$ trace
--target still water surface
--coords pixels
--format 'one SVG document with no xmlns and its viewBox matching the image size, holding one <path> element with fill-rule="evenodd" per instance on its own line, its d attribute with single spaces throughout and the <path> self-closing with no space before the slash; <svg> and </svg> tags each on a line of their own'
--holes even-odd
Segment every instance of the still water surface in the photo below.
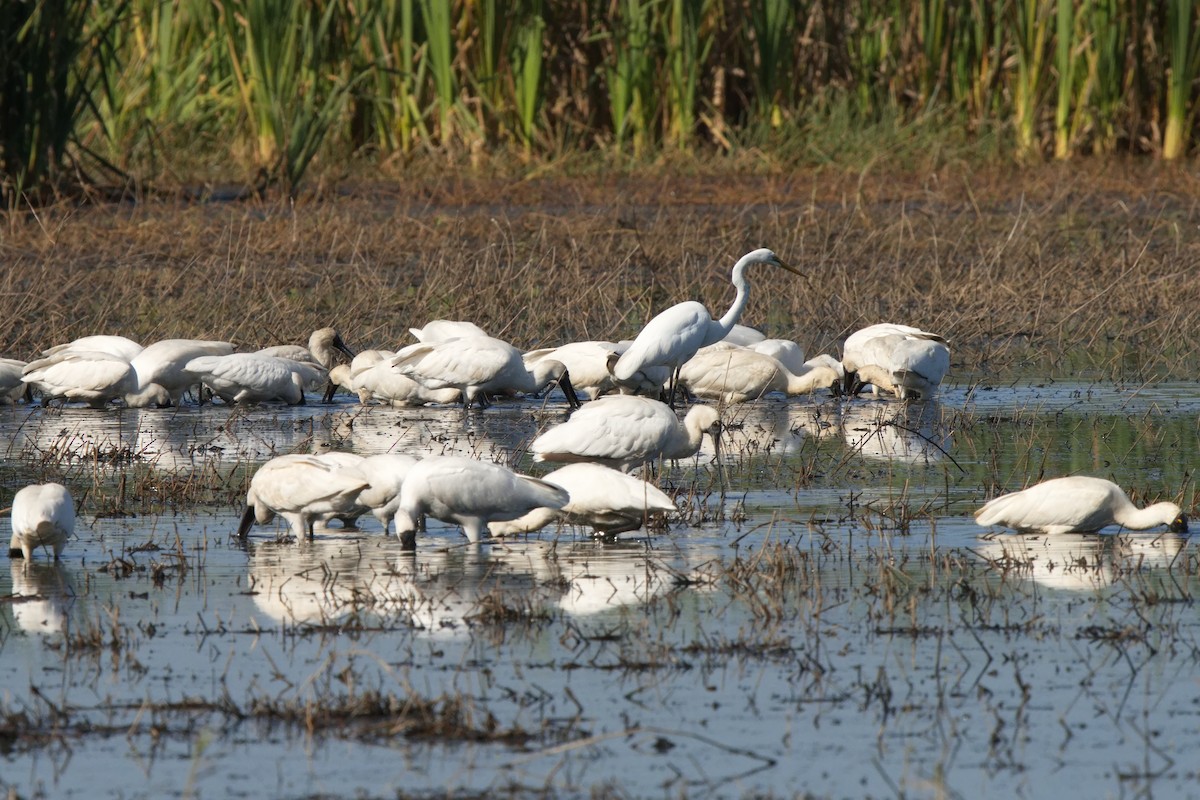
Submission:
<svg viewBox="0 0 1200 800">
<path fill-rule="evenodd" d="M 1102 384 L 950 386 L 935 405 L 771 399 L 729 410 L 719 466 L 710 447 L 659 476 L 682 508 L 668 527 L 605 545 L 570 527 L 470 548 L 456 529 L 434 521 L 411 555 L 367 517 L 360 531 L 329 530 L 311 542 L 277 541 L 280 528 L 256 528 L 247 544 L 230 540 L 240 512 L 231 501 L 196 504 L 186 497 L 231 497 L 255 466 L 275 454 L 325 448 L 357 452 L 462 453 L 541 472 L 524 451 L 538 431 L 564 418 L 562 403 L 511 405 L 465 415 L 459 409 L 366 409 L 356 406 L 162 411 L 0 410 L 3 495 L 45 473 L 65 478 L 85 511 L 61 564 L 11 562 L 0 574 L 0 789 L 51 797 L 526 795 L 590 796 L 618 786 L 627 796 L 911 796 L 1186 795 L 1200 782 L 1200 653 L 1195 544 L 1161 532 L 1047 538 L 987 532 L 970 515 L 990 494 L 1067 472 L 1109 476 L 1142 496 L 1173 497 L 1192 509 L 1200 387 L 1191 383 L 1145 386 Z M 95 516 L 106 508 L 135 516 Z"/>
</svg>

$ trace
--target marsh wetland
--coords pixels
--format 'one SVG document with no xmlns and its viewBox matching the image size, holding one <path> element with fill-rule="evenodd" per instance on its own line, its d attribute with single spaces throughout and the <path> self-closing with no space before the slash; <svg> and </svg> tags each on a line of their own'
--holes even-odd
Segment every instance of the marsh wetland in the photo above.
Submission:
<svg viewBox="0 0 1200 800">
<path fill-rule="evenodd" d="M 245 543 L 233 537 L 253 469 L 282 452 L 468 454 L 539 475 L 528 443 L 568 412 L 560 394 L 476 410 L 361 406 L 344 395 L 331 405 L 88 410 L 20 405 L 0 408 L 0 473 L 6 502 L 20 485 L 53 478 L 72 488 L 80 520 L 61 562 L 12 563 L 0 572 L 0 789 L 18 797 L 506 797 L 1187 796 L 1200 783 L 1200 556 L 1190 538 L 1161 531 L 1045 537 L 980 529 L 971 513 L 992 496 L 1064 473 L 1111 477 L 1139 503 L 1168 498 L 1194 514 L 1200 387 L 1195 380 L 1200 239 L 1183 178 L 1160 196 L 1136 188 L 987 187 L 839 200 L 839 187 L 761 185 L 754 202 L 691 203 L 652 212 L 633 195 L 605 206 L 585 188 L 567 210 L 536 199 L 511 209 L 425 200 L 285 211 L 184 206 L 169 219 L 139 208 L 86 210 L 8 230 L 2 316 L 10 356 L 89 332 L 119 330 L 135 337 L 214 336 L 256 345 L 296 338 L 331 320 L 356 348 L 405 342 L 405 328 L 439 316 L 473 319 L 522 346 L 631 333 L 654 310 L 683 298 L 728 305 L 728 265 L 747 239 L 769 243 L 807 273 L 804 281 L 758 279 L 745 321 L 827 353 L 855 326 L 887 318 L 939 330 L 952 342 L 952 373 L 934 402 L 775 396 L 723 410 L 723 450 L 663 465 L 656 482 L 677 500 L 679 514 L 608 544 L 570 526 L 469 546 L 456 528 L 433 520 L 410 554 L 371 520 L 295 542 L 282 526 L 256 528 Z M 809 200 L 776 204 L 778 193 Z"/>
</svg>

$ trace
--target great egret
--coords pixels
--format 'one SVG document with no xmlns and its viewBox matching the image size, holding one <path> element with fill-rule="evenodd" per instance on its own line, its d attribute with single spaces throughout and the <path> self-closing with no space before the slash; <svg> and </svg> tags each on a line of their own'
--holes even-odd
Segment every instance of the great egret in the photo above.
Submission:
<svg viewBox="0 0 1200 800">
<path fill-rule="evenodd" d="M 863 384 L 870 383 L 878 389 L 900 394 L 896 378 L 892 373 L 898 371 L 928 372 L 929 376 L 922 376 L 923 384 L 914 377 L 905 386 L 906 390 L 911 383 L 912 392 L 928 396 L 920 391 L 921 385 L 937 387 L 949 366 L 949 351 L 942 336 L 910 326 L 892 323 L 878 323 L 855 331 L 846 340 L 843 346 L 844 389 L 847 395 L 853 396 Z M 907 351 L 897 351 L 898 344 L 911 340 L 934 342 L 943 344 L 945 368 L 933 379 L 937 366 L 943 359 L 939 348 L 920 347 Z M 918 364 L 922 351 L 929 362 Z M 873 380 L 858 374 L 864 370 Z"/>
<path fill-rule="evenodd" d="M 619 533 L 639 529 L 645 518 L 658 512 L 676 512 L 677 508 L 671 498 L 659 489 L 643 480 L 599 464 L 580 462 L 566 465 L 543 476 L 542 480 L 565 489 L 571 500 L 560 509 L 538 508 L 512 521 L 490 523 L 489 528 L 494 536 L 502 536 L 538 530 L 559 518 L 571 524 L 590 526 L 607 539 Z"/>
<path fill-rule="evenodd" d="M 354 514 L 357 508 L 356 501 L 360 493 L 371 484 L 360 470 L 337 466 L 312 455 L 291 454 L 273 458 L 262 465 L 252 478 L 247 495 L 247 505 L 236 534 L 244 538 L 254 523 L 268 524 L 277 514 L 285 519 L 296 537 L 312 537 L 315 522 L 343 514 Z"/>
<path fill-rule="evenodd" d="M 470 543 L 478 543 L 488 522 L 514 519 L 537 507 L 560 508 L 570 501 L 569 494 L 562 488 L 538 479 L 515 473 L 503 466 L 461 456 L 428 456 L 411 467 L 404 478 L 395 519 L 397 533 L 405 549 L 415 548 L 415 531 L 422 515 L 461 525 Z"/>
<path fill-rule="evenodd" d="M 627 381 L 636 373 L 650 366 L 665 366 L 676 370 L 702 347 L 718 342 L 730 333 L 748 302 L 749 283 L 746 277 L 747 268 L 755 264 L 767 264 L 779 267 L 798 275 L 802 274 L 784 262 L 771 250 L 763 248 L 752 251 L 739 259 L 732 270 L 731 280 L 736 289 L 735 300 L 727 312 L 718 320 L 714 320 L 703 304 L 695 301 L 682 302 L 667 309 L 649 321 L 613 366 L 613 374 L 618 381 Z"/>
<path fill-rule="evenodd" d="M 41 547 L 51 547 L 56 562 L 74 529 L 75 513 L 73 501 L 67 489 L 57 482 L 25 486 L 14 495 L 11 512 L 12 533 L 9 548 L 9 558 L 23 558 L 27 564 L 31 561 L 34 550 Z"/>
<path fill-rule="evenodd" d="M 304 404 L 304 387 L 323 377 L 325 373 L 319 366 L 289 359 L 262 355 L 258 353 L 233 353 L 228 355 L 195 357 L 184 365 L 195 382 L 202 383 L 228 404 L 247 404 L 280 400 L 291 405 Z"/>
<path fill-rule="evenodd" d="M 1085 476 L 1071 476 L 1044 481 L 1024 490 L 996 497 L 974 513 L 976 521 L 981 526 L 997 525 L 1021 531 L 1041 531 L 1048 534 L 1075 532 L 1095 532 L 1112 524 L 1133 530 L 1143 530 L 1162 525 L 1175 534 L 1187 532 L 1187 519 L 1178 505 L 1171 502 L 1159 502 L 1140 510 L 1134 506 L 1120 487 L 1108 480 Z"/>
<path fill-rule="evenodd" d="M 507 394 L 537 392 L 551 383 L 556 383 L 573 409 L 578 406 L 568 371 L 560 362 L 544 359 L 528 366 L 523 361 L 521 352 L 507 342 L 489 337 L 474 336 L 430 344 L 411 345 L 400 350 L 390 363 L 400 374 L 408 376 L 430 389 L 454 388 L 461 392 L 464 407 L 476 402 L 486 408 L 488 392 Z"/>
<path fill-rule="evenodd" d="M 720 420 L 717 411 L 710 406 L 694 405 L 681 422 L 669 405 L 653 399 L 630 395 L 614 395 L 593 401 L 574 413 L 567 421 L 548 430 L 535 439 L 530 446 L 536 461 L 565 462 L 591 461 L 628 472 L 636 467 L 659 458 L 678 459 L 692 456 L 699 450 L 703 435 L 708 432 L 718 446 Z"/>
<path fill-rule="evenodd" d="M 720 350 L 705 350 L 697 354 L 682 365 L 679 374 L 680 383 L 699 397 L 716 399 L 728 404 L 740 403 L 757 399 L 770 392 L 781 392 L 791 395 L 811 394 L 819 389 L 833 387 L 840 378 L 839 372 L 823 364 L 808 366 L 802 363 L 802 371 L 797 375 L 772 357 L 744 347 Z"/>
</svg>

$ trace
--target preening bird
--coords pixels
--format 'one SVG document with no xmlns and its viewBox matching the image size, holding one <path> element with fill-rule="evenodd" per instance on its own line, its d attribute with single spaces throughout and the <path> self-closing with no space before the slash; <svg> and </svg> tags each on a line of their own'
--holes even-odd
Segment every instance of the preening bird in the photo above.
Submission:
<svg viewBox="0 0 1200 800">
<path fill-rule="evenodd" d="M 578 406 L 568 371 L 562 363 L 546 358 L 527 366 L 520 351 L 507 342 L 484 336 L 474 336 L 435 343 L 410 345 L 400 350 L 390 363 L 400 374 L 408 376 L 430 389 L 454 388 L 461 392 L 464 407 L 474 402 L 486 408 L 488 393 L 511 394 L 526 394 L 538 391 L 555 382 L 572 408 Z"/>
<path fill-rule="evenodd" d="M 359 494 L 371 484 L 360 470 L 336 465 L 312 455 L 292 454 L 277 457 L 264 463 L 253 476 L 247 495 L 247 506 L 237 531 L 238 537 L 245 537 L 254 523 L 269 524 L 277 514 L 285 519 L 295 537 L 312 536 L 315 523 L 343 514 L 352 515 L 358 510 L 356 503 Z"/>
<path fill-rule="evenodd" d="M 51 547 L 56 562 L 67 540 L 74 532 L 75 514 L 73 501 L 67 489 L 58 483 L 26 485 L 16 493 L 13 499 L 11 514 L 12 533 L 9 548 L 9 558 L 23 558 L 28 564 L 35 549 L 42 547 Z"/>
<path fill-rule="evenodd" d="M 698 353 L 681 367 L 679 377 L 681 384 L 700 397 L 715 399 L 727 404 L 740 403 L 757 399 L 770 392 L 781 392 L 791 395 L 809 394 L 820 389 L 835 386 L 841 373 L 825 364 L 819 363 L 809 366 L 801 362 L 802 372 L 795 374 L 774 358 L 756 351 L 741 347 L 726 349 L 707 349 Z"/>
<path fill-rule="evenodd" d="M 695 301 L 689 301 L 677 304 L 660 313 L 649 321 L 613 366 L 613 375 L 619 381 L 628 381 L 637 372 L 649 366 L 665 366 L 676 370 L 702 347 L 716 343 L 728 335 L 740 317 L 748 301 L 749 283 L 746 277 L 747 268 L 755 264 L 770 264 L 798 275 L 802 274 L 785 263 L 772 251 L 764 248 L 752 251 L 738 260 L 733 268 L 731 280 L 737 290 L 733 306 L 718 320 L 714 320 L 703 304 Z"/>
<path fill-rule="evenodd" d="M 1171 532 L 1182 533 L 1187 531 L 1187 519 L 1178 505 L 1171 502 L 1160 502 L 1139 510 L 1119 486 L 1108 480 L 1084 476 L 1070 476 L 1045 481 L 1023 490 L 996 497 L 974 513 L 976 521 L 981 526 L 997 525 L 1021 531 L 1039 531 L 1049 534 L 1073 532 L 1095 532 L 1114 524 L 1132 530 L 1144 530 L 1165 524 Z"/>
<path fill-rule="evenodd" d="M 534 440 L 530 447 L 536 461 L 565 462 L 591 461 L 627 472 L 636 467 L 659 458 L 678 459 L 690 457 L 698 451 L 704 434 L 712 435 L 714 446 L 718 448 L 720 421 L 717 411 L 710 406 L 694 405 L 681 422 L 669 405 L 653 399 L 630 395 L 614 395 L 592 401 L 576 412 L 565 422 L 549 429 Z"/>
<path fill-rule="evenodd" d="M 470 543 L 479 543 L 488 522 L 515 519 L 538 507 L 559 509 L 571 499 L 564 489 L 541 480 L 516 473 L 500 465 L 460 456 L 429 456 L 414 464 L 404 477 L 395 518 L 397 533 L 405 549 L 415 548 L 415 534 L 420 518 L 424 515 L 461 525 Z"/>
<path fill-rule="evenodd" d="M 541 479 L 567 491 L 570 499 L 561 509 L 537 508 L 518 518 L 507 522 L 493 522 L 488 526 L 494 536 L 502 536 L 538 530 L 558 519 L 577 525 L 589 526 L 607 538 L 619 533 L 639 529 L 646 518 L 656 513 L 675 512 L 677 508 L 671 498 L 659 489 L 643 480 L 599 464 L 582 462 L 569 464 L 547 474 Z"/>
</svg>

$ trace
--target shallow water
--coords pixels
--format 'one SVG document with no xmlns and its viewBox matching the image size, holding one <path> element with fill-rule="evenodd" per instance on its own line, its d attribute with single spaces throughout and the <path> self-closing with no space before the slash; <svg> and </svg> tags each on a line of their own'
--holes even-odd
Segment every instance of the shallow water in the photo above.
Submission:
<svg viewBox="0 0 1200 800">
<path fill-rule="evenodd" d="M 245 545 L 230 540 L 240 510 L 230 501 L 255 466 L 275 454 L 321 447 L 359 452 L 462 453 L 540 472 L 524 451 L 538 430 L 564 418 L 563 405 L 512 404 L 486 410 L 321 407 L 120 412 L 1 410 L 4 485 L 11 490 L 45 474 L 65 477 L 82 507 L 136 515 L 83 517 L 61 564 L 13 562 L 0 576 L 0 785 L 24 796 L 256 796 L 493 794 L 587 796 L 618 786 L 631 796 L 791 796 L 1137 794 L 1187 795 L 1196 785 L 1200 726 L 1196 552 L 1189 538 L 1158 533 L 1049 537 L 988 533 L 970 515 L 990 494 L 1070 471 L 1111 477 L 1139 494 L 1182 497 L 1191 508 L 1200 394 L 1195 385 L 1062 384 L 948 387 L 937 405 L 773 399 L 729 410 L 719 468 L 710 447 L 659 476 L 683 509 L 666 531 L 643 532 L 606 546 L 569 527 L 471 548 L 456 529 L 434 521 L 411 555 L 369 519 L 360 531 L 328 531 L 311 542 L 277 541 L 280 528 L 256 528 Z M 203 505 L 180 501 L 170 490 L 210 497 Z"/>
</svg>

